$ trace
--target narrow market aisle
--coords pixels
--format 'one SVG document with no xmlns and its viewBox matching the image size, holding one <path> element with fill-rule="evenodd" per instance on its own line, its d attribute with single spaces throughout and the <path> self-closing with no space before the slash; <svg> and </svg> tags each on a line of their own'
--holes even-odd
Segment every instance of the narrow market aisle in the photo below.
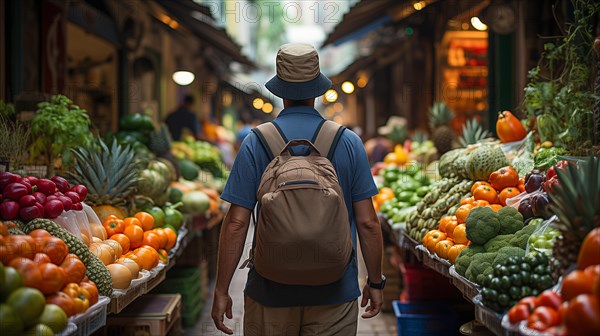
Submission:
<svg viewBox="0 0 600 336">
<path fill-rule="evenodd" d="M 233 300 L 233 319 L 229 320 L 225 317 L 225 324 L 234 330 L 234 336 L 243 336 L 243 291 L 247 275 L 247 270 L 236 270 L 230 289 L 230 294 Z M 396 320 L 393 312 L 383 312 L 371 319 L 362 319 L 359 314 L 358 321 L 358 330 L 357 334 L 363 336 L 390 336 L 397 335 Z M 209 336 L 226 335 L 215 328 L 210 315 L 214 287 L 214 283 L 210 283 L 209 293 L 199 321 L 193 328 L 188 328 L 184 331 L 184 335 L 195 336 Z M 366 271 L 359 246 L 359 280 L 360 288 L 365 285 Z M 244 257 L 248 255 L 247 250 L 251 243 L 253 226 L 251 227 L 246 241 L 246 250 L 244 253 Z M 358 313 L 362 313 L 365 309 L 360 309 Z"/>
</svg>

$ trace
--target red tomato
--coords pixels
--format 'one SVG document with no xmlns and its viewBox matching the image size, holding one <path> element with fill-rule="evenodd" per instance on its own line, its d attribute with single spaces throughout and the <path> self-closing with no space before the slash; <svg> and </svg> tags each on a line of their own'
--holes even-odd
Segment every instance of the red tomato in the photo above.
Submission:
<svg viewBox="0 0 600 336">
<path fill-rule="evenodd" d="M 33 260 L 38 266 L 45 263 L 49 263 L 51 262 L 50 257 L 43 253 L 36 253 L 33 259 Z"/>
<path fill-rule="evenodd" d="M 76 313 L 74 300 L 64 292 L 58 292 L 46 297 L 46 304 L 56 304 L 66 313 L 68 317 L 75 315 Z"/>
<path fill-rule="evenodd" d="M 528 327 L 535 330 L 543 331 L 551 327 L 559 324 L 560 319 L 556 310 L 550 307 L 544 306 L 540 306 L 535 309 L 533 313 L 528 319 Z"/>
<path fill-rule="evenodd" d="M 559 309 L 560 305 L 562 304 L 562 300 L 560 296 L 555 292 L 551 290 L 546 290 L 537 296 L 536 301 L 536 307 L 549 307 L 555 310 L 555 311 Z"/>
<path fill-rule="evenodd" d="M 534 296 L 527 296 L 518 301 L 517 305 L 525 305 L 528 307 L 530 314 L 536 307 L 536 297 Z"/>
<path fill-rule="evenodd" d="M 69 252 L 68 248 L 64 241 L 59 238 L 52 237 L 47 239 L 46 243 L 41 252 L 46 253 L 50 258 L 55 265 L 60 265 L 63 261 L 66 256 Z"/>
<path fill-rule="evenodd" d="M 565 320 L 569 335 L 600 335 L 600 299 L 598 296 L 586 294 L 582 294 L 569 302 L 569 306 L 567 310 Z"/>
<path fill-rule="evenodd" d="M 592 273 L 585 272 L 581 270 L 575 270 L 567 275 L 564 279 L 561 290 L 561 295 L 564 300 L 568 301 L 576 297 L 581 294 L 591 294 L 592 292 L 594 282 Z"/>
<path fill-rule="evenodd" d="M 10 262 L 9 266 L 15 268 L 20 275 L 23 279 L 24 286 L 39 289 L 41 290 L 42 275 L 38 267 L 32 260 L 22 257 L 17 257 Z"/>
<path fill-rule="evenodd" d="M 61 289 L 65 284 L 66 278 L 66 274 L 63 268 L 60 267 L 51 263 L 46 263 L 39 266 L 40 271 L 42 275 L 43 280 L 40 286 L 40 290 L 47 295 L 55 293 Z"/>
<path fill-rule="evenodd" d="M 63 268 L 66 274 L 66 283 L 70 283 L 72 282 L 77 283 L 81 282 L 86 274 L 86 268 L 82 261 L 74 254 L 68 254 L 60 266 Z"/>
<path fill-rule="evenodd" d="M 530 315 L 530 311 L 528 306 L 525 304 L 517 304 L 509 309 L 508 313 L 509 321 L 513 324 L 515 324 L 521 321 L 526 320 L 528 319 Z"/>
</svg>

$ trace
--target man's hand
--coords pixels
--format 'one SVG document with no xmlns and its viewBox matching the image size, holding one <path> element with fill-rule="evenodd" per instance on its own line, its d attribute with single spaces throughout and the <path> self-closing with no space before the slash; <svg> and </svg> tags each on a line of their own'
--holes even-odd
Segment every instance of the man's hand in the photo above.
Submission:
<svg viewBox="0 0 600 336">
<path fill-rule="evenodd" d="M 215 291 L 211 314 L 212 318 L 217 329 L 229 335 L 233 335 L 233 331 L 224 325 L 224 315 L 226 315 L 228 319 L 233 319 L 232 308 L 233 301 L 229 294 L 222 294 Z"/>
<path fill-rule="evenodd" d="M 371 318 L 377 315 L 380 311 L 382 306 L 383 300 L 383 291 L 379 289 L 374 289 L 366 284 L 363 288 L 362 294 L 361 307 L 367 306 L 364 313 L 360 316 L 363 318 Z M 366 305 L 369 304 L 369 306 Z"/>
</svg>

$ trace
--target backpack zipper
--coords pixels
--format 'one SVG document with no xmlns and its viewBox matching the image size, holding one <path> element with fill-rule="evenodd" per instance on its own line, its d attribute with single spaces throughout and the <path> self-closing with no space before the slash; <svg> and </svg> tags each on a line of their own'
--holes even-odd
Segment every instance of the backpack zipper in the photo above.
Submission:
<svg viewBox="0 0 600 336">
<path fill-rule="evenodd" d="M 289 181 L 280 183 L 278 186 L 279 187 L 287 186 L 292 185 L 306 184 L 319 185 L 316 181 L 310 180 L 295 180 L 293 181 Z"/>
</svg>

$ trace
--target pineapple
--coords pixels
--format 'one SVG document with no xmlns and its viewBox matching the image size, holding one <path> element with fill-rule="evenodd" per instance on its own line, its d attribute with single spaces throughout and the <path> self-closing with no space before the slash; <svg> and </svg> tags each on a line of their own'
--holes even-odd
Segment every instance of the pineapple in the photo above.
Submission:
<svg viewBox="0 0 600 336">
<path fill-rule="evenodd" d="M 600 157 L 589 157 L 586 161 L 579 163 L 577 167 L 568 165 L 565 171 L 557 170 L 560 183 L 554 187 L 550 195 L 550 211 L 556 214 L 559 220 L 557 227 L 560 231 L 561 235 L 554 244 L 553 255 L 558 261 L 554 271 L 555 276 L 562 275 L 565 269 L 576 262 L 581 244 L 589 231 L 600 226 Z"/>
<path fill-rule="evenodd" d="M 411 141 L 416 143 L 420 143 L 421 144 L 428 140 L 428 134 L 420 130 L 416 130 L 411 138 Z"/>
<path fill-rule="evenodd" d="M 149 144 L 148 146 L 150 150 L 158 156 L 164 157 L 168 153 L 170 152 L 171 148 L 171 136 L 169 132 L 168 128 L 165 123 L 161 123 L 158 131 L 153 131 L 150 135 L 149 140 Z"/>
<path fill-rule="evenodd" d="M 484 139 L 491 136 L 490 132 L 482 127 L 482 126 L 478 121 L 474 119 L 470 119 L 463 125 L 462 130 L 462 137 L 459 139 L 461 146 L 466 147 L 469 145 L 476 144 L 480 140 Z"/>
<path fill-rule="evenodd" d="M 430 109 L 429 118 L 429 122 L 432 133 L 431 138 L 440 156 L 453 148 L 453 141 L 455 136 L 453 131 L 450 127 L 449 124 L 453 116 L 453 113 L 444 102 L 434 103 Z"/>
<path fill-rule="evenodd" d="M 98 137 L 96 148 L 78 148 L 73 151 L 76 161 L 73 171 L 68 173 L 69 178 L 76 183 L 85 185 L 88 189 L 87 203 L 92 206 L 102 223 L 108 215 L 113 214 L 120 218 L 124 218 L 127 214 L 126 208 L 139 180 L 137 163 L 135 161 L 135 154 L 131 146 L 123 147 L 114 140 L 110 148 Z"/>
</svg>

